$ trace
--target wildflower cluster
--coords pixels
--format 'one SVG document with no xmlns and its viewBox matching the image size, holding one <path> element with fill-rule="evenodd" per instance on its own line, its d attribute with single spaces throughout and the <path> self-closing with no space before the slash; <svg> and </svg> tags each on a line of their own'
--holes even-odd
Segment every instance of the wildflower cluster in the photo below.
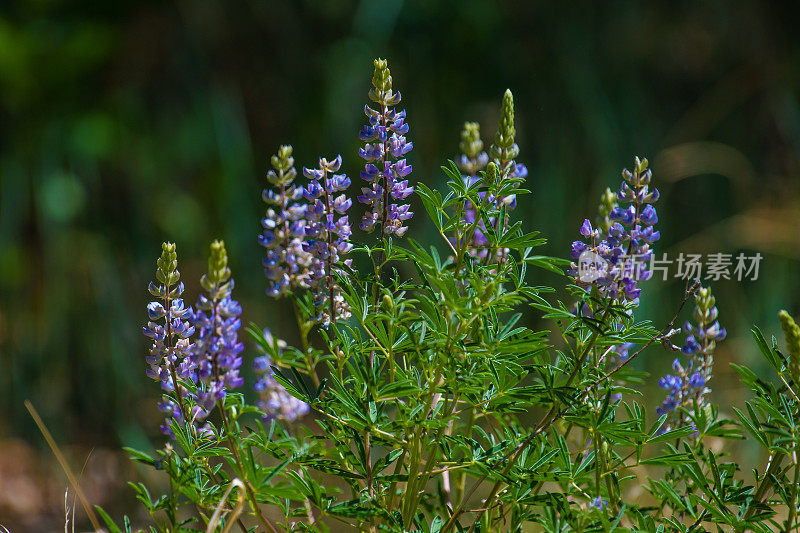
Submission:
<svg viewBox="0 0 800 533">
<path fill-rule="evenodd" d="M 193 321 L 198 333 L 192 352 L 193 361 L 197 369 L 198 380 L 197 403 L 202 409 L 201 419 L 205 418 L 214 406 L 225 398 L 227 391 L 243 386 L 244 380 L 238 373 L 244 359 L 240 356 L 245 347 L 238 337 L 238 331 L 241 326 L 240 316 L 242 312 L 241 306 L 231 295 L 234 284 L 228 264 L 228 258 L 223 241 L 214 241 L 211 245 L 210 256 L 208 262 L 208 273 L 203 275 L 200 282 L 205 293 L 200 296 L 197 303 Z"/>
<path fill-rule="evenodd" d="M 463 179 L 467 188 L 475 187 L 479 188 L 477 204 L 469 199 L 465 203 L 462 216 L 462 224 L 470 229 L 465 236 L 468 252 L 473 258 L 501 260 L 508 254 L 508 248 L 492 248 L 487 233 L 498 232 L 501 217 L 503 221 L 503 231 L 508 230 L 509 218 L 501 214 L 517 207 L 515 190 L 527 176 L 527 168 L 522 164 L 514 161 L 519 154 L 519 148 L 515 141 L 514 106 L 512 93 L 507 90 L 502 100 L 500 122 L 494 143 L 491 147 L 491 161 L 484 151 L 478 123 L 468 122 L 464 125 L 459 146 L 461 153 L 458 162 L 458 167 L 464 174 Z M 485 172 L 485 180 L 479 177 L 480 172 Z M 491 215 L 487 211 L 492 211 L 496 215 Z"/>
<path fill-rule="evenodd" d="M 717 342 L 726 339 L 726 330 L 721 328 L 717 319 L 718 311 L 715 305 L 715 299 L 709 288 L 700 287 L 695 297 L 694 324 L 687 321 L 683 328 L 687 336 L 681 352 L 689 358 L 688 362 L 684 367 L 678 357 L 673 362 L 672 367 L 675 375 L 668 374 L 659 380 L 659 386 L 667 392 L 667 397 L 657 411 L 661 415 L 676 415 L 679 426 L 683 416 L 678 409 L 702 409 L 707 401 L 707 395 L 711 390 L 706 386 L 712 377 L 713 357 Z"/>
<path fill-rule="evenodd" d="M 464 175 L 464 182 L 467 187 L 473 187 L 479 184 L 480 180 L 478 173 L 485 169 L 489 161 L 486 153 L 483 149 L 484 144 L 480 137 L 480 125 L 476 122 L 466 122 L 461 133 L 461 140 L 459 147 L 461 152 L 460 157 L 457 161 L 459 168 Z M 471 257 L 478 257 L 485 256 L 488 252 L 486 248 L 488 243 L 484 232 L 485 226 L 478 213 L 476 206 L 469 200 L 465 200 L 462 218 L 462 223 L 467 226 L 474 227 L 467 245 Z M 485 197 L 485 190 L 477 194 L 482 201 Z M 455 245 L 462 245 L 457 241 Z"/>
<path fill-rule="evenodd" d="M 180 280 L 180 273 L 177 268 L 177 256 L 174 243 L 163 243 L 161 255 L 157 262 L 156 281 L 150 283 L 149 292 L 158 299 L 150 302 L 147 307 L 149 322 L 143 329 L 144 335 L 151 338 L 153 342 L 146 360 L 149 366 L 147 376 L 160 382 L 162 390 L 175 396 L 165 395 L 163 401 L 159 403 L 159 409 L 167 415 L 167 422 L 160 428 L 165 435 L 172 435 L 169 419 L 174 419 L 177 424 L 184 424 L 189 413 L 183 399 L 190 397 L 190 393 L 178 380 L 196 381 L 196 365 L 192 359 L 193 347 L 191 336 L 195 333 L 195 328 L 188 319 L 193 314 L 191 308 L 186 307 L 181 297 L 184 291 L 184 284 Z"/>
<path fill-rule="evenodd" d="M 275 378 L 275 373 L 272 367 L 274 362 L 271 356 L 266 354 L 253 359 L 253 370 L 260 376 L 253 387 L 259 395 L 259 399 L 254 404 L 262 411 L 265 420 L 277 419 L 292 422 L 309 413 L 310 408 L 308 404 L 288 393 L 284 387 Z M 270 348 L 280 354 L 286 346 L 285 341 L 273 337 L 269 329 L 263 331 L 264 340 Z"/>
<path fill-rule="evenodd" d="M 461 157 L 442 166 L 447 179 L 445 194 L 422 183 L 410 187 L 408 127 L 385 60 L 375 60 L 367 125 L 362 131 L 365 187 L 359 201 L 367 206 L 361 228 L 381 231 L 379 250 L 352 241 L 347 158 L 319 159 L 318 167 L 302 169 L 308 183 L 297 185 L 292 148 L 284 145 L 272 159 L 260 242 L 266 249 L 267 293 L 293 307 L 298 331 L 281 331 L 280 337 L 300 340 L 297 348 L 256 323 L 246 330 L 264 353 L 252 358 L 239 336 L 243 310 L 232 294 L 234 285 L 223 242 L 214 241 L 195 309 L 185 306 L 174 244 L 163 244 L 144 333 L 151 339 L 147 375 L 162 384 L 161 410 L 169 417 L 162 430 L 172 438 L 156 455 L 130 450 L 133 458 L 169 476 L 169 491 L 155 498 L 144 484 L 132 485 L 160 532 L 219 531 L 332 531 L 334 527 L 363 532 L 550 531 L 791 531 L 798 528 L 800 421 L 800 329 L 788 313 L 780 313 L 789 355 L 754 329 L 754 340 L 777 379 L 733 365 L 754 396 L 732 421 L 720 414 L 709 389 L 717 344 L 726 337 L 710 287 L 687 289 L 675 317 L 660 329 L 639 316 L 640 281 L 652 277 L 646 266 L 659 235 L 654 204 L 658 197 L 646 159 L 636 158 L 616 194 L 607 188 L 601 199 L 596 228 L 586 219 L 572 248 L 572 262 L 535 253 L 546 241 L 512 216 L 527 170 L 520 164 L 512 94 L 503 95 L 498 132 L 487 155 L 476 123 L 465 123 L 460 142 Z M 756 470 L 752 483 L 706 439 L 743 438 L 747 433 L 770 454 L 766 468 Z M 668 396 L 656 412 L 637 403 L 639 390 L 656 382 L 636 367 L 635 360 L 658 355 L 659 346 L 683 354 L 659 383 Z M 411 193 L 415 191 L 442 242 L 422 244 L 406 235 Z M 696 306 L 682 348 L 672 346 L 673 324 L 692 297 Z M 540 273 L 562 274 L 580 309 L 555 298 Z M 242 387 L 244 363 L 257 374 L 252 389 Z M 533 328 L 523 317 L 538 313 L 548 329 Z M 396 268 L 396 276 L 382 276 L 385 264 Z M 123 531 L 104 513 L 110 531 Z"/>
<path fill-rule="evenodd" d="M 486 168 L 488 161 L 488 156 L 484 150 L 484 144 L 480 136 L 480 125 L 476 122 L 466 122 L 461 133 L 461 140 L 459 144 L 460 153 L 460 157 L 457 161 L 459 168 L 465 175 L 465 180 L 471 187 L 477 180 L 478 173 Z"/>
<path fill-rule="evenodd" d="M 490 151 L 492 159 L 497 165 L 501 174 L 510 175 L 521 180 L 527 177 L 527 167 L 515 161 L 519 153 L 519 147 L 515 141 L 516 133 L 513 95 L 508 88 L 504 93 L 501 105 L 500 124 Z M 497 199 L 498 202 L 510 205 L 514 204 L 515 198 L 506 200 L 506 195 L 500 194 Z"/>
<path fill-rule="evenodd" d="M 359 133 L 359 139 L 366 143 L 359 151 L 359 155 L 367 162 L 361 174 L 361 178 L 368 182 L 370 186 L 362 188 L 362 194 L 358 196 L 358 201 L 369 206 L 369 211 L 365 213 L 360 224 L 361 229 L 370 232 L 377 227 L 384 236 L 394 235 L 400 237 L 404 235 L 408 228 L 404 225 L 413 215 L 408 204 L 401 204 L 414 190 L 407 178 L 412 173 L 412 166 L 406 162 L 405 156 L 413 149 L 413 143 L 405 141 L 410 126 L 405 122 L 406 114 L 405 110 L 397 112 L 394 108 L 401 100 L 401 92 L 392 90 L 392 78 L 386 60 L 376 59 L 369 98 L 376 104 L 377 109 L 366 105 L 364 111 L 369 121 Z"/>
<path fill-rule="evenodd" d="M 260 244 L 268 250 L 264 262 L 265 273 L 269 281 L 267 293 L 272 296 L 286 295 L 293 289 L 308 287 L 308 271 L 311 264 L 311 256 L 303 247 L 308 206 L 302 201 L 303 189 L 293 183 L 296 177 L 291 145 L 279 147 L 278 153 L 270 158 L 273 169 L 268 172 L 267 178 L 273 188 L 264 189 L 262 196 L 265 203 L 270 206 L 262 220 L 263 232 L 259 239 Z"/>
<path fill-rule="evenodd" d="M 622 173 L 623 181 L 615 200 L 610 197 L 604 198 L 604 209 L 609 210 L 607 217 L 603 217 L 600 228 L 594 229 L 587 218 L 580 227 L 580 233 L 585 240 L 573 241 L 571 253 L 572 263 L 570 273 L 578 286 L 588 289 L 595 288 L 601 295 L 622 298 L 636 305 L 641 291 L 637 282 L 649 279 L 653 273 L 647 269 L 652 256 L 651 244 L 660 239 L 660 233 L 653 228 L 658 221 L 656 210 L 652 205 L 660 198 L 658 190 L 649 188 L 652 173 L 648 168 L 648 160 L 636 157 L 633 172 L 626 169 Z M 612 206 L 615 201 L 627 203 L 628 207 Z M 607 223 L 608 229 L 603 228 Z"/>
<path fill-rule="evenodd" d="M 338 319 L 347 319 L 350 315 L 350 309 L 341 292 L 335 275 L 343 275 L 342 265 L 350 267 L 353 260 L 344 258 L 353 247 L 349 240 L 352 234 L 348 217 L 345 213 L 352 205 L 352 201 L 344 194 L 335 194 L 346 190 L 350 186 L 351 180 L 344 174 L 332 174 L 340 169 L 342 160 L 340 155 L 331 162 L 321 157 L 318 169 L 303 168 L 303 173 L 310 181 L 303 191 L 304 197 L 311 202 L 308 207 L 308 218 L 304 248 L 313 258 L 309 273 L 309 284 L 314 295 L 314 302 L 318 310 L 321 322 L 326 325 Z"/>
</svg>

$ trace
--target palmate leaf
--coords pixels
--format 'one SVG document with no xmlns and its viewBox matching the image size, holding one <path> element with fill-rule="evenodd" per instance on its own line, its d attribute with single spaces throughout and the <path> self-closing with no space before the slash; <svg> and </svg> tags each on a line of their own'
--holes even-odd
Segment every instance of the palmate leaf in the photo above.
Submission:
<svg viewBox="0 0 800 533">
<path fill-rule="evenodd" d="M 732 407 L 740 421 L 748 432 L 764 447 L 769 447 L 765 434 L 757 428 L 760 424 L 757 418 L 753 419 L 746 416 L 736 407 Z M 751 412 L 751 417 L 755 414 Z"/>
<path fill-rule="evenodd" d="M 548 241 L 544 238 L 536 238 L 541 232 L 531 232 L 523 235 L 513 236 L 512 229 L 521 229 L 521 223 L 518 223 L 505 234 L 498 242 L 498 246 L 501 247 L 510 248 L 519 250 L 533 248 L 545 245 Z"/>
<path fill-rule="evenodd" d="M 313 392 L 306 383 L 302 375 L 293 367 L 287 370 L 271 365 L 273 376 L 291 395 L 308 403 L 313 403 L 315 399 L 316 388 Z"/>
</svg>

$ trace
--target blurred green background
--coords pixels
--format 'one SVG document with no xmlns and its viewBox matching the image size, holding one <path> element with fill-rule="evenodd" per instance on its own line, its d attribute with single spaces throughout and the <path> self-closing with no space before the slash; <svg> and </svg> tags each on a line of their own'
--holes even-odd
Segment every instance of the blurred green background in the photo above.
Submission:
<svg viewBox="0 0 800 533">
<path fill-rule="evenodd" d="M 439 165 L 456 154 L 460 125 L 466 120 L 480 120 L 487 143 L 494 135 L 500 97 L 507 86 L 516 94 L 518 139 L 533 195 L 523 198 L 517 212 L 528 230 L 539 229 L 551 240 L 545 253 L 565 257 L 582 219 L 594 216 L 601 191 L 618 186 L 620 170 L 637 154 L 648 156 L 661 192 L 659 253 L 760 252 L 764 257 L 757 282 L 720 281 L 713 286 L 729 339 L 719 347 L 713 397 L 725 408 L 746 399 L 727 363 L 748 362 L 763 370 L 748 333 L 752 323 L 776 333 L 778 307 L 800 313 L 800 41 L 795 30 L 800 11 L 796 3 L 741 1 L 588 2 L 369 0 L 214 2 L 8 0 L 0 8 L 0 437 L 0 523 L 30 524 L 33 516 L 59 515 L 64 487 L 22 402 L 32 399 L 60 444 L 74 447 L 76 457 L 108 462 L 107 491 L 98 480 L 97 499 L 122 490 L 123 510 L 136 507 L 123 483 L 133 468 L 110 451 L 125 443 L 148 447 L 157 442 L 156 388 L 144 375 L 146 289 L 162 239 L 175 241 L 191 301 L 212 238 L 227 241 L 245 320 L 271 326 L 289 341 L 294 336 L 280 306 L 266 298 L 257 240 L 263 208 L 260 197 L 268 158 L 281 143 L 293 143 L 298 166 L 315 164 L 318 155 L 344 155 L 344 169 L 355 178 L 361 163 L 356 154 L 374 56 L 387 57 L 411 124 L 413 178 L 435 188 L 444 185 Z M 676 309 L 683 282 L 648 281 L 639 316 L 663 324 Z M 645 392 L 653 411 L 662 394 L 653 387 L 673 356 L 654 349 L 638 362 L 653 375 Z M 426 242 L 436 241 L 424 216 L 417 216 L 408 235 Z M 18 499 L 28 492 L 42 500 L 25 507 Z M 561 282 L 538 272 L 542 282 Z M 30 530 L 47 530 L 42 520 Z"/>
</svg>

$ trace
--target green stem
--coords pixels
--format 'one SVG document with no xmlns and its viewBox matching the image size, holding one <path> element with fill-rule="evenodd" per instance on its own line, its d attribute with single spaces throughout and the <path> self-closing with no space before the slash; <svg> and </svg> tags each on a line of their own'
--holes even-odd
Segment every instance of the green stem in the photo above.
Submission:
<svg viewBox="0 0 800 533">
<path fill-rule="evenodd" d="M 423 446 L 421 440 L 421 433 L 425 433 L 424 429 L 417 425 L 414 431 L 414 435 L 410 452 L 408 472 L 408 478 L 404 495 L 401 506 L 403 510 L 402 515 L 404 523 L 411 524 L 419 500 L 417 480 L 420 476 L 420 466 L 422 463 Z M 443 363 L 440 362 L 433 374 L 431 379 L 428 383 L 429 390 L 425 403 L 427 407 L 424 411 L 426 418 L 432 410 L 434 405 L 435 392 L 442 375 Z"/>
<path fill-rule="evenodd" d="M 292 296 L 292 304 L 297 324 L 301 339 L 301 344 L 305 358 L 308 376 L 309 375 L 317 388 L 321 382 L 316 371 L 316 365 L 313 359 L 311 347 L 308 337 L 310 330 L 308 323 L 304 318 L 295 298 Z"/>
<path fill-rule="evenodd" d="M 559 404 L 555 401 L 552 407 L 530 435 L 503 459 L 507 464 L 497 482 L 492 487 L 491 491 L 470 530 L 472 532 L 484 513 L 491 505 L 492 500 L 496 497 L 502 483 L 502 479 L 506 476 L 513 466 L 518 456 L 533 440 L 537 436 L 557 419 L 559 415 Z M 596 329 L 589 338 L 588 342 L 566 382 L 564 387 L 569 387 L 588 357 L 592 348 L 596 343 L 600 335 L 600 329 Z M 484 473 L 476 482 L 470 491 L 462 500 L 459 505 L 441 531 L 445 533 L 453 527 L 458 517 L 462 512 L 467 500 L 471 497 L 481 483 L 488 477 L 488 473 Z M 614 299 L 610 299 L 601 318 L 601 325 L 606 323 Z"/>
<path fill-rule="evenodd" d="M 603 451 L 602 441 L 600 445 L 601 459 L 601 465 L 603 472 L 602 476 L 605 480 L 607 490 L 609 499 L 609 507 L 612 513 L 616 513 L 616 496 L 613 485 L 612 474 L 608 467 L 607 457 Z"/>
<path fill-rule="evenodd" d="M 173 480 L 173 475 L 168 476 L 169 480 L 169 495 L 170 505 L 167 511 L 167 515 L 170 522 L 170 530 L 174 530 L 176 526 L 175 517 L 175 511 L 176 507 L 175 500 L 175 496 Z M 168 464 L 172 462 L 172 457 L 171 452 L 168 456 L 167 463 L 168 468 L 171 468 L 170 464 Z"/>
<path fill-rule="evenodd" d="M 396 494 L 397 481 L 392 481 L 388 493 L 389 498 L 387 508 L 392 510 L 394 506 L 394 501 Z M 397 458 L 394 471 L 395 479 L 401 473 L 404 462 L 405 456 L 407 452 L 406 450 L 403 450 L 402 454 Z"/>
<path fill-rule="evenodd" d="M 789 514 L 784 531 L 785 533 L 789 533 L 793 528 L 792 526 L 795 521 L 798 504 L 798 486 L 800 483 L 800 463 L 798 460 L 796 451 L 797 445 L 797 438 L 795 434 L 795 442 L 793 446 L 793 452 L 792 452 L 794 464 L 794 479 L 791 504 L 790 505 Z"/>
<path fill-rule="evenodd" d="M 466 481 L 467 477 L 466 472 L 462 471 L 457 474 L 459 476 L 456 484 L 456 491 L 454 495 L 454 501 L 461 501 L 466 487 Z M 469 438 L 472 434 L 473 427 L 475 422 L 475 408 L 470 408 L 469 412 L 467 424 L 464 434 Z"/>
<path fill-rule="evenodd" d="M 274 526 L 263 514 L 257 502 L 253 488 L 250 481 L 245 474 L 246 472 L 236 444 L 230 430 L 230 423 L 228 417 L 221 400 L 218 400 L 218 406 L 222 417 L 223 425 L 235 462 L 241 480 L 243 481 L 249 501 L 255 515 L 265 528 L 274 533 L 278 533 Z"/>
<path fill-rule="evenodd" d="M 753 500 L 750 504 L 748 510 L 743 518 L 743 522 L 749 520 L 755 513 L 758 505 L 765 496 L 772 484 L 770 476 L 775 474 L 779 469 L 785 452 L 780 451 L 771 454 L 767 469 L 754 495 Z M 744 526 L 737 528 L 736 532 L 744 532 Z"/>
</svg>

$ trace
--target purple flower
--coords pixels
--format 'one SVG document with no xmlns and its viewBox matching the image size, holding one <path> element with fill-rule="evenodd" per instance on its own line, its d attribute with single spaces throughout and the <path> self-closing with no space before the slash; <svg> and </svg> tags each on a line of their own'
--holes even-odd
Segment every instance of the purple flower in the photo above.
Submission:
<svg viewBox="0 0 800 533">
<path fill-rule="evenodd" d="M 649 188 L 651 176 L 647 160 L 636 157 L 633 173 L 625 169 L 622 174 L 623 180 L 619 192 L 616 196 L 609 190 L 604 194 L 599 211 L 601 215 L 600 228 L 594 230 L 588 219 L 583 222 L 579 231 L 586 241 L 576 241 L 572 243 L 571 257 L 574 261 L 569 272 L 578 285 L 588 290 L 593 287 L 598 289 L 601 296 L 621 299 L 637 305 L 641 291 L 637 282 L 649 279 L 653 273 L 647 269 L 652 256 L 651 244 L 658 240 L 661 234 L 652 227 L 658 220 L 656 210 L 651 204 L 659 198 L 658 190 Z M 624 207 L 616 205 L 617 199 L 630 205 Z"/>
<path fill-rule="evenodd" d="M 238 302 L 232 299 L 231 294 L 234 286 L 223 241 L 216 241 L 211 244 L 208 273 L 202 277 L 201 284 L 207 293 L 200 296 L 193 321 L 199 332 L 198 338 L 194 345 L 192 356 L 197 368 L 198 377 L 197 404 L 202 410 L 197 413 L 196 418 L 203 420 L 217 403 L 225 398 L 228 390 L 239 387 L 243 384 L 243 378 L 239 376 L 239 369 L 242 364 L 241 354 L 245 345 L 238 340 L 238 331 L 241 326 L 240 316 L 243 310 Z"/>
<path fill-rule="evenodd" d="M 594 232 L 591 225 L 590 221 L 587 219 L 585 219 L 580 229 L 579 233 L 585 237 L 589 237 L 592 236 Z"/>
<path fill-rule="evenodd" d="M 291 422 L 307 414 L 310 409 L 308 404 L 290 395 L 286 390 L 274 377 L 274 373 L 271 367 L 273 361 L 269 355 L 263 355 L 253 361 L 253 370 L 260 376 L 253 387 L 259 395 L 256 405 L 264 414 L 264 420 L 277 419 Z M 264 330 L 264 336 L 268 343 L 279 354 L 287 346 L 284 341 L 274 339 L 269 330 Z"/>
<path fill-rule="evenodd" d="M 369 206 L 359 226 L 363 231 L 371 232 L 378 226 L 383 235 L 403 236 L 407 230 L 404 223 L 413 216 L 407 204 L 398 204 L 413 193 L 414 189 L 405 178 L 413 171 L 404 158 L 413 148 L 413 143 L 407 141 L 405 136 L 409 131 L 405 111 L 397 111 L 393 109 L 401 100 L 400 93 L 392 90 L 392 80 L 386 60 L 376 59 L 374 63 L 374 72 L 369 96 L 379 109 L 374 109 L 365 105 L 365 113 L 368 118 L 368 122 L 359 133 L 359 138 L 366 143 L 359 151 L 359 156 L 366 160 L 365 169 L 361 173 L 361 178 L 368 182 L 368 186 L 362 188 L 362 194 L 357 197 L 358 201 Z"/>
<path fill-rule="evenodd" d="M 181 296 L 184 290 L 177 267 L 177 256 L 174 243 L 162 243 L 162 255 L 157 261 L 156 282 L 150 282 L 149 291 L 157 300 L 149 303 L 147 307 L 149 321 L 142 332 L 153 341 L 146 359 L 149 366 L 146 372 L 147 376 L 160 382 L 162 390 L 166 393 L 158 408 L 167 415 L 167 422 L 161 426 L 162 434 L 175 438 L 168 422 L 170 418 L 183 425 L 190 414 L 188 402 L 193 399 L 191 393 L 176 380 L 197 381 L 196 366 L 191 356 L 193 346 L 191 338 L 196 329 L 186 320 L 193 315 L 192 309 L 186 307 Z"/>
<path fill-rule="evenodd" d="M 632 343 L 624 343 L 620 345 L 616 345 L 613 349 L 614 354 L 616 357 L 616 363 L 622 363 L 628 359 L 629 355 L 629 351 L 636 346 Z"/>
<path fill-rule="evenodd" d="M 688 363 L 684 366 L 679 359 L 675 359 L 672 366 L 675 375 L 668 374 L 659 380 L 659 386 L 667 391 L 667 397 L 657 411 L 659 415 L 670 415 L 667 423 L 661 430 L 665 431 L 672 427 L 679 427 L 685 423 L 682 413 L 678 412 L 678 408 L 692 409 L 696 403 L 701 409 L 707 401 L 706 397 L 710 390 L 707 386 L 712 376 L 713 356 L 717 341 L 725 340 L 726 332 L 717 322 L 718 311 L 715 305 L 715 299 L 710 289 L 701 287 L 695 295 L 695 307 L 694 316 L 696 324 L 686 322 L 683 329 L 687 336 L 685 342 L 680 351 L 688 357 Z"/>
<path fill-rule="evenodd" d="M 681 349 L 682 352 L 687 355 L 692 355 L 698 352 L 701 348 L 699 343 L 697 343 L 693 335 L 688 335 L 684 345 Z"/>
<path fill-rule="evenodd" d="M 314 295 L 314 300 L 318 313 L 318 319 L 325 325 L 338 319 L 345 319 L 351 316 L 350 308 L 343 298 L 334 274 L 345 275 L 342 266 L 350 266 L 353 260 L 344 258 L 352 248 L 350 241 L 352 233 L 348 217 L 345 213 L 352 205 L 352 201 L 344 194 L 340 194 L 351 184 L 348 176 L 333 174 L 341 168 L 341 155 L 332 161 L 322 158 L 319 162 L 319 169 L 303 169 L 304 174 L 310 181 L 304 192 L 305 197 L 311 202 L 306 210 L 307 222 L 305 230 L 306 238 L 303 244 L 303 249 L 311 258 L 308 276 L 308 284 Z"/>
<path fill-rule="evenodd" d="M 464 206 L 461 225 L 466 228 L 468 234 L 456 236 L 455 242 L 460 246 L 466 243 L 469 254 L 474 257 L 483 259 L 492 254 L 492 260 L 502 261 L 509 252 L 508 248 L 489 250 L 488 230 L 483 216 L 479 216 L 479 211 L 498 211 L 504 207 L 508 210 L 516 208 L 516 194 L 510 193 L 527 177 L 528 171 L 524 164 L 515 162 L 520 150 L 515 142 L 514 113 L 513 97 L 509 89 L 505 91 L 502 102 L 499 129 L 491 148 L 491 161 L 484 151 L 478 123 L 466 122 L 461 134 L 459 167 L 463 173 L 464 182 L 469 187 L 478 186 L 479 205 L 474 205 L 472 201 L 467 201 Z M 488 220 L 493 232 L 498 232 L 499 217 L 489 215 Z M 510 217 L 506 217 L 504 230 L 508 228 Z"/>
<path fill-rule="evenodd" d="M 607 507 L 607 501 L 603 499 L 598 495 L 596 498 L 592 499 L 590 503 L 589 502 L 589 507 L 594 508 L 601 510 L 601 511 Z"/>
<path fill-rule="evenodd" d="M 267 178 L 274 189 L 265 189 L 262 196 L 265 203 L 270 206 L 262 220 L 263 231 L 259 238 L 260 244 L 266 248 L 267 254 L 263 261 L 266 276 L 269 281 L 267 292 L 270 296 L 282 296 L 297 288 L 307 288 L 311 256 L 304 249 L 303 244 L 305 233 L 307 206 L 303 203 L 298 202 L 304 195 L 303 189 L 293 184 L 296 174 L 291 146 L 280 146 L 277 155 L 271 157 L 271 163 L 274 169 L 268 172 Z"/>
</svg>

